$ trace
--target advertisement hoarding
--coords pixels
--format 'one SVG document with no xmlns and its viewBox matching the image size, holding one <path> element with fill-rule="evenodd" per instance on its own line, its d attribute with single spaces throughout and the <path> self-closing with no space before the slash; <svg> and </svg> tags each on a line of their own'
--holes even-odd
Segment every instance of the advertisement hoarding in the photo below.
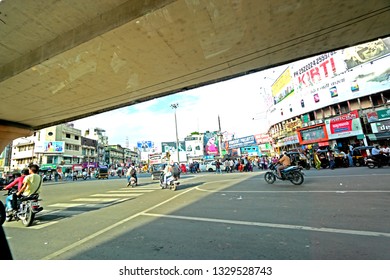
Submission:
<svg viewBox="0 0 390 280">
<path fill-rule="evenodd" d="M 323 54 L 289 64 L 289 72 L 291 75 L 291 82 L 293 89 L 286 91 L 291 93 L 285 96 L 281 95 L 277 95 L 276 88 L 283 88 L 281 85 L 272 89 L 272 94 L 275 98 L 274 103 L 269 109 L 269 114 L 270 126 L 293 117 L 303 115 L 309 112 L 344 102 L 348 100 L 359 98 L 390 89 L 390 80 L 387 78 L 390 71 L 390 38 L 387 38 L 345 49 Z M 288 87 L 288 84 L 284 84 L 284 88 Z M 286 70 L 283 75 L 289 74 Z M 283 81 L 289 81 L 284 78 Z"/>
<path fill-rule="evenodd" d="M 37 142 L 35 145 L 34 151 L 37 153 L 63 153 L 65 148 L 65 142 L 63 141 L 44 141 L 42 142 Z"/>
<path fill-rule="evenodd" d="M 359 115 L 357 110 L 349 112 L 351 113 L 341 115 L 337 117 L 332 118 L 325 120 L 326 127 L 329 139 L 335 139 L 353 136 L 357 136 L 358 135 L 363 134 L 363 131 Z"/>
</svg>

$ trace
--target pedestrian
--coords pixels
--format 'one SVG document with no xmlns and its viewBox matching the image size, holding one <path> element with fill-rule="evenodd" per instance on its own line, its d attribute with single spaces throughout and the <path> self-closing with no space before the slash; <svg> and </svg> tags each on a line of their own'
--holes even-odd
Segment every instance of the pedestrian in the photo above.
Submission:
<svg viewBox="0 0 390 280">
<path fill-rule="evenodd" d="M 55 182 L 58 182 L 59 174 L 57 170 L 55 170 L 54 173 Z"/>
<path fill-rule="evenodd" d="M 226 173 L 229 173 L 230 169 L 230 165 L 229 160 L 226 159 L 224 162 L 225 169 Z"/>
<path fill-rule="evenodd" d="M 230 173 L 232 173 L 234 168 L 234 166 L 235 164 L 233 159 L 230 159 L 229 162 Z"/>
<path fill-rule="evenodd" d="M 216 162 L 216 174 L 221 174 L 221 164 L 219 160 L 219 158 Z"/>
<path fill-rule="evenodd" d="M 314 161 L 315 167 L 318 171 L 320 169 L 321 165 L 321 161 L 319 157 L 320 152 L 318 151 L 314 153 Z"/>
<path fill-rule="evenodd" d="M 352 154 L 351 150 L 349 150 L 347 154 L 349 165 L 349 167 L 353 167 L 354 166 Z"/>
<path fill-rule="evenodd" d="M 328 153 L 329 165 L 331 170 L 333 170 L 335 166 L 335 157 L 332 151 L 330 150 Z"/>
</svg>

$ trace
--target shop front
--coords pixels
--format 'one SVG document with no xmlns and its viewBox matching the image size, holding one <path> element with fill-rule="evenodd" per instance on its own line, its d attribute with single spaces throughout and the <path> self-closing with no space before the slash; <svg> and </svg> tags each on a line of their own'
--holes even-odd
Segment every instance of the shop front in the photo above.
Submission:
<svg viewBox="0 0 390 280">
<path fill-rule="evenodd" d="M 372 143 L 377 144 L 390 146 L 390 108 L 387 109 L 385 109 L 367 113 L 367 119 L 370 124 L 373 133 L 368 135 L 369 138 Z"/>
<path fill-rule="evenodd" d="M 367 145 L 367 140 L 364 134 L 361 122 L 358 111 L 354 110 L 347 114 L 344 114 L 336 117 L 330 118 L 325 120 L 325 124 L 328 137 L 329 140 L 333 140 L 332 142 L 337 145 L 335 150 L 343 150 L 346 154 L 349 150 L 349 145 L 356 146 L 361 146 L 361 141 L 363 145 Z M 331 147 L 334 148 L 334 145 Z"/>
<path fill-rule="evenodd" d="M 303 128 L 297 129 L 297 135 L 299 142 L 300 145 L 302 146 L 303 150 L 311 150 L 324 149 L 329 146 L 328 136 L 325 124 L 317 124 L 315 125 Z"/>
</svg>

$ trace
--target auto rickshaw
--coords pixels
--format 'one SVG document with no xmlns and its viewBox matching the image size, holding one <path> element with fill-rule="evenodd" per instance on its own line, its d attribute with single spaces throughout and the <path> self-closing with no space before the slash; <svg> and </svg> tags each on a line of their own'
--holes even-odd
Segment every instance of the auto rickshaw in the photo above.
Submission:
<svg viewBox="0 0 390 280">
<path fill-rule="evenodd" d="M 108 177 L 108 167 L 106 166 L 99 166 L 97 169 L 96 178 L 99 179 L 108 179 L 109 175 Z"/>
</svg>

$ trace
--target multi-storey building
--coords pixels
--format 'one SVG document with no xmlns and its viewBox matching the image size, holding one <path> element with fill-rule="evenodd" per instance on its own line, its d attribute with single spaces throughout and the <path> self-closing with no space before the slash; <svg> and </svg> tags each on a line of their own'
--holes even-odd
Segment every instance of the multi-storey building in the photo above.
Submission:
<svg viewBox="0 0 390 280">
<path fill-rule="evenodd" d="M 347 146 L 374 144 L 389 144 L 390 135 L 389 122 L 390 116 L 387 112 L 389 107 L 390 93 L 390 83 L 388 66 L 390 62 L 390 37 L 372 42 L 332 52 L 309 58 L 287 65 L 285 70 L 276 80 L 271 87 L 271 93 L 268 102 L 267 118 L 269 122 L 269 133 L 272 138 L 278 152 L 295 148 L 311 150 L 329 148 L 347 151 Z M 377 127 L 384 128 L 377 131 Z"/>
<path fill-rule="evenodd" d="M 108 144 L 108 136 L 104 135 L 105 131 L 104 129 L 100 128 L 90 128 L 85 131 L 85 132 L 84 136 L 97 141 L 97 143 L 96 150 L 97 148 L 96 162 L 100 163 L 101 164 L 106 164 L 105 159 L 105 148 Z"/>
<path fill-rule="evenodd" d="M 125 154 L 124 149 L 121 145 L 117 144 L 115 145 L 107 145 L 105 148 L 105 161 L 110 167 L 115 168 L 122 166 L 125 164 Z"/>
</svg>

